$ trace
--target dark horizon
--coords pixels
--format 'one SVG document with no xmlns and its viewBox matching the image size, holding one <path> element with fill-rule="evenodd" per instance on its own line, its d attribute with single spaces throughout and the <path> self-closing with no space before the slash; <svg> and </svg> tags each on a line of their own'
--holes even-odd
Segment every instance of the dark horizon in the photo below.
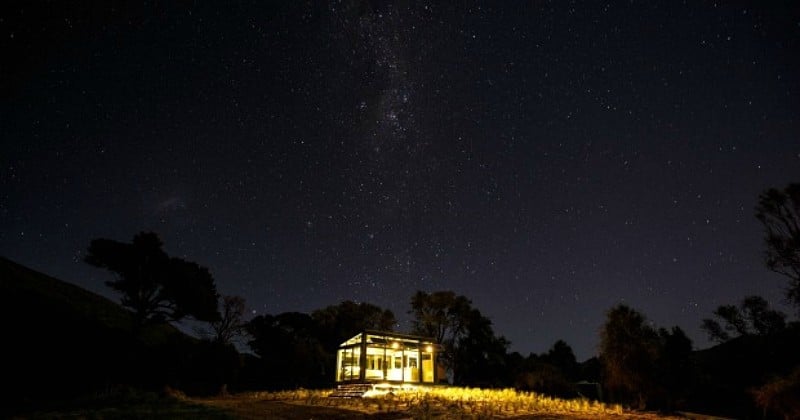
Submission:
<svg viewBox="0 0 800 420">
<path fill-rule="evenodd" d="M 245 297 L 252 314 L 310 311 L 347 300 L 370 302 L 393 311 L 402 322 L 398 330 L 408 332 L 409 299 L 416 290 L 452 290 L 467 297 L 511 343 L 511 351 L 542 353 L 563 338 L 582 361 L 595 354 L 605 311 L 623 301 L 661 327 L 681 326 L 699 349 L 710 345 L 699 325 L 717 307 L 757 293 L 790 315 L 794 312 L 783 303 L 784 278 L 767 270 L 763 262 L 763 230 L 754 215 L 759 193 L 800 181 L 800 10 L 789 3 L 575 5 L 537 2 L 519 6 L 477 2 L 454 7 L 418 4 L 361 2 L 319 6 L 289 2 L 269 5 L 238 5 L 223 9 L 200 5 L 86 6 L 49 5 L 3 6 L 0 34 L 8 58 L 0 73 L 0 130 L 3 134 L 0 180 L 0 256 L 119 301 L 103 284 L 111 275 L 82 262 L 90 240 L 101 237 L 127 242 L 139 231 L 157 231 L 168 253 L 210 268 L 220 293 Z"/>
</svg>

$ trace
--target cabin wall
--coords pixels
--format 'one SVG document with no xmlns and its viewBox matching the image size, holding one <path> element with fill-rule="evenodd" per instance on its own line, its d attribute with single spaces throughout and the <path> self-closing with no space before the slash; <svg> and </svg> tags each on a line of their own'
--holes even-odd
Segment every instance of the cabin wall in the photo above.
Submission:
<svg viewBox="0 0 800 420">
<path fill-rule="evenodd" d="M 336 382 L 345 382 L 366 381 L 370 382 L 421 383 L 434 384 L 437 380 L 436 356 L 434 347 L 431 343 L 418 340 L 414 341 L 407 338 L 394 338 L 388 335 L 363 335 L 355 337 L 342 345 L 337 353 L 337 361 Z"/>
</svg>

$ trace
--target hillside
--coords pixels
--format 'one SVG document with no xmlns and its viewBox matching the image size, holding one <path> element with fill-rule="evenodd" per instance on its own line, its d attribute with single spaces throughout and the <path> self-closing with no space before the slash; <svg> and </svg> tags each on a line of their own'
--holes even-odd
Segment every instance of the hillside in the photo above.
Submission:
<svg viewBox="0 0 800 420">
<path fill-rule="evenodd" d="M 800 366 L 800 323 L 789 323 L 785 330 L 768 336 L 741 336 L 707 349 L 696 351 L 693 356 L 698 370 L 696 374 L 698 379 L 692 396 L 691 406 L 699 410 L 738 417 L 742 417 L 742 412 L 754 417 L 760 416 L 762 411 L 755 406 L 751 391 L 776 377 L 789 375 L 795 367 Z"/>
<path fill-rule="evenodd" d="M 56 312 L 111 328 L 121 328 L 125 329 L 131 327 L 131 318 L 129 312 L 117 304 L 106 298 L 88 291 L 82 288 L 35 271 L 0 256 L 0 289 L 4 312 L 14 310 L 8 314 L 28 315 L 28 317 L 39 318 L 44 315 Z"/>
<path fill-rule="evenodd" d="M 165 351 L 176 352 L 196 341 L 169 325 L 153 328 L 136 335 L 131 332 L 132 318 L 128 311 L 110 300 L 76 286 L 35 271 L 0 257 L 0 318 L 7 337 L 3 368 L 5 384 L 11 387 L 9 398 L 22 405 L 33 405 L 38 401 L 56 398 L 67 399 L 76 395 L 101 391 L 117 384 L 154 384 L 167 379 L 171 373 L 170 366 L 164 366 L 172 358 L 164 357 Z"/>
</svg>

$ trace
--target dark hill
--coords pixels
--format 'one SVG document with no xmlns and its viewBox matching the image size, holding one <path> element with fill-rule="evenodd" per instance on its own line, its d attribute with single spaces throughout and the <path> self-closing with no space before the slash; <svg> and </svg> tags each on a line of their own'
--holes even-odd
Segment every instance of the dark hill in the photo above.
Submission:
<svg viewBox="0 0 800 420">
<path fill-rule="evenodd" d="M 707 349 L 696 351 L 693 356 L 698 370 L 697 386 L 690 405 L 699 410 L 738 417 L 759 418 L 764 414 L 755 406 L 751 390 L 777 377 L 788 376 L 796 366 L 800 366 L 800 323 L 791 323 L 785 330 L 769 335 L 761 336 L 755 335 L 741 336 Z"/>
<path fill-rule="evenodd" d="M 5 310 L 12 308 L 23 311 L 20 315 L 25 315 L 56 313 L 67 314 L 84 320 L 111 328 L 129 328 L 131 324 L 131 318 L 129 312 L 115 303 L 103 297 L 76 286 L 35 271 L 0 256 L 0 288 Z"/>
<path fill-rule="evenodd" d="M 77 395 L 102 392 L 120 384 L 151 387 L 172 383 L 181 369 L 181 353 L 196 345 L 196 340 L 183 334 L 170 325 L 163 325 L 135 333 L 131 330 L 132 320 L 130 312 L 112 301 L 76 286 L 35 271 L 0 257 L 0 318 L 8 339 L 4 340 L 3 376 L 9 400 L 21 406 L 34 405 L 38 402 L 55 398 L 68 399 Z"/>
</svg>

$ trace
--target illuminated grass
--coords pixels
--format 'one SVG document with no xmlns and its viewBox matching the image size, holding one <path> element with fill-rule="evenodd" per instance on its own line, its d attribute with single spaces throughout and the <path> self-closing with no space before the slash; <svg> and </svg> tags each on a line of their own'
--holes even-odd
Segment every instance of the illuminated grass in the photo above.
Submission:
<svg viewBox="0 0 800 420">
<path fill-rule="evenodd" d="M 327 407 L 353 410 L 369 414 L 402 412 L 414 419 L 475 419 L 508 418 L 523 416 L 562 418 L 658 418 L 655 414 L 628 412 L 617 404 L 606 404 L 585 399 L 577 399 L 567 400 L 530 392 L 521 392 L 511 389 L 489 389 L 450 387 L 429 387 L 401 391 L 361 398 L 328 398 L 332 390 L 301 390 L 273 392 L 258 392 L 242 394 L 237 397 L 247 400 L 278 401 L 301 405 Z"/>
</svg>

